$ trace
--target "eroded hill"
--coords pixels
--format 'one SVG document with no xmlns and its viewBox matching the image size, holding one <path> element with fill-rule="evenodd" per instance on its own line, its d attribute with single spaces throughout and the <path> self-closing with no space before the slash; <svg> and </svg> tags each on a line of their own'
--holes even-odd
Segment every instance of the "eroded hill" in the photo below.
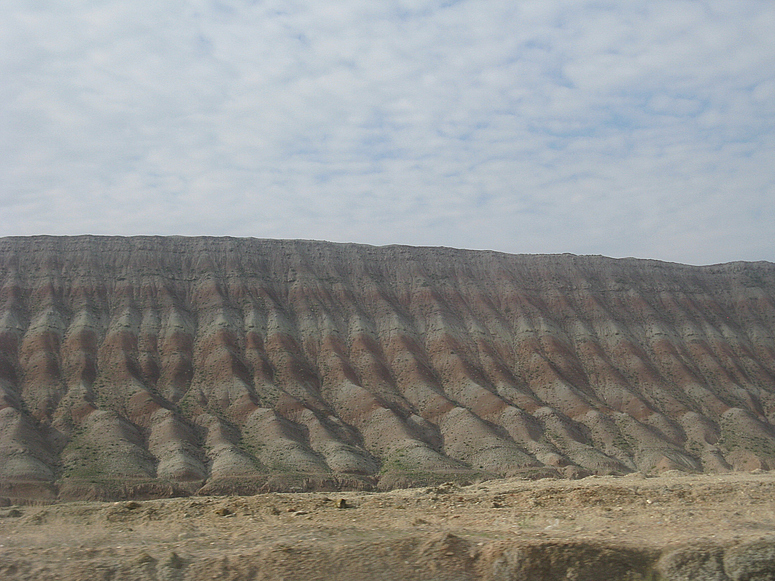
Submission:
<svg viewBox="0 0 775 581">
<path fill-rule="evenodd" d="M 496 476 L 584 475 L 676 470 L 713 472 L 775 468 L 775 264 L 742 262 L 700 268 L 642 260 L 563 255 L 529 256 L 441 248 L 381 247 L 315 242 L 217 238 L 0 238 L 0 496 L 68 498 L 329 487 L 390 487 L 412 483 Z"/>
</svg>

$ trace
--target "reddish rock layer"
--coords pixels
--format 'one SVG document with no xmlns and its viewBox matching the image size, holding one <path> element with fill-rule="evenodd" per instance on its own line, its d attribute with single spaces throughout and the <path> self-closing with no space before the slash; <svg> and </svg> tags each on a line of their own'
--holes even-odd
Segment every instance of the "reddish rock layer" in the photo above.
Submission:
<svg viewBox="0 0 775 581">
<path fill-rule="evenodd" d="M 431 479 L 499 475 L 577 475 L 663 470 L 718 471 L 775 467 L 775 264 L 744 262 L 698 268 L 643 260 L 571 256 L 521 256 L 440 248 L 380 247 L 315 242 L 217 238 L 33 238 L 0 238 L 0 493 L 7 496 L 117 494 L 143 491 L 148 494 L 310 486 L 391 486 Z"/>
</svg>

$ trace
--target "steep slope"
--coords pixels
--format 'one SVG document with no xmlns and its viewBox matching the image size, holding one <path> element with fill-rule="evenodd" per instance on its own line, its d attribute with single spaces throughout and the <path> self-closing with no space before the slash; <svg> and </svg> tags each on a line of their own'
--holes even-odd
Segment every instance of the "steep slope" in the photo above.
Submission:
<svg viewBox="0 0 775 581">
<path fill-rule="evenodd" d="M 738 263 L 696 268 L 653 261 L 571 256 L 521 256 L 440 248 L 380 247 L 316 242 L 218 238 L 33 237 L 0 239 L 0 495 L 19 497 L 145 494 L 325 486 L 394 486 L 413 482 L 484 475 L 575 475 L 667 470 L 718 471 L 775 467 L 775 264 Z"/>
</svg>

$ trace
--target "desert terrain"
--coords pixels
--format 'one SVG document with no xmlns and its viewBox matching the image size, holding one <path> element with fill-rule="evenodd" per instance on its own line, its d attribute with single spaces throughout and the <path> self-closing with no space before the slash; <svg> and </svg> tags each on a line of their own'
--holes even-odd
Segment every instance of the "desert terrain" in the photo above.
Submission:
<svg viewBox="0 0 775 581">
<path fill-rule="evenodd" d="M 301 579 L 775 580 L 773 489 L 775 461 L 775 264 L 759 262 L 696 267 L 644 260 L 564 255 L 510 255 L 485 251 L 226 238 L 86 237 L 0 238 L 0 579 L 122 580 Z"/>
<path fill-rule="evenodd" d="M 577 477 L 669 471 L 720 473 L 775 468 L 775 265 L 764 262 L 695 267 L 644 260 L 564 255 L 510 255 L 484 251 L 227 238 L 131 237 L 0 238 L 0 495 L 11 500 L 113 500 L 181 495 L 341 489 L 386 490 L 395 487 L 509 477 Z"/>
<path fill-rule="evenodd" d="M 540 480 L 502 479 L 461 486 L 450 482 L 431 487 L 375 492 L 268 493 L 252 496 L 200 496 L 140 501 L 76 502 L 0 507 L 0 578 L 7 581 L 200 580 L 519 580 L 544 581 L 693 580 L 775 580 L 775 473 L 692 475 L 668 471 L 655 478 L 634 473 L 624 477 L 592 476 L 577 480 Z"/>
</svg>

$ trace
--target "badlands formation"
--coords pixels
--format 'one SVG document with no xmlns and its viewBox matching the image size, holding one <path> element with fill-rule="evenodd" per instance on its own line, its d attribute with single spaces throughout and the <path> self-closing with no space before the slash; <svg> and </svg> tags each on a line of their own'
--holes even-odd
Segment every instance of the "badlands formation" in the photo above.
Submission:
<svg viewBox="0 0 775 581">
<path fill-rule="evenodd" d="M 224 238 L 33 237 L 0 239 L 0 498 L 12 503 L 62 499 L 111 500 L 185 495 L 345 489 L 368 491 L 455 482 L 464 485 L 501 477 L 574 479 L 592 475 L 719 473 L 775 469 L 775 265 L 763 262 L 694 267 L 654 261 L 566 255 L 510 255 L 484 251 Z"/>
</svg>

